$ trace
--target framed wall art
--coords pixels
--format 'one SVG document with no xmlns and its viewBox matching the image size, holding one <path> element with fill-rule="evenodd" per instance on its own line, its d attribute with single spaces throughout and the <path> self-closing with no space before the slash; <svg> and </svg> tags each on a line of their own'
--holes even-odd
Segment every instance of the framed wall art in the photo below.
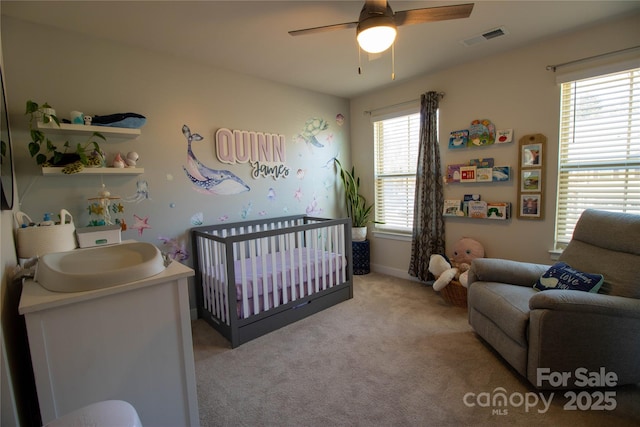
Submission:
<svg viewBox="0 0 640 427">
<path fill-rule="evenodd" d="M 543 144 L 539 143 L 535 143 L 531 144 L 528 143 L 522 144 L 522 138 L 521 141 L 521 167 L 538 167 L 542 166 Z"/>
<path fill-rule="evenodd" d="M 533 218 L 537 219 L 541 218 L 541 194 L 521 194 L 519 198 L 519 209 L 518 213 L 519 217 L 524 218 Z"/>
<path fill-rule="evenodd" d="M 520 190 L 522 192 L 541 192 L 542 188 L 541 186 L 542 178 L 542 169 L 524 169 L 521 171 Z"/>
<path fill-rule="evenodd" d="M 543 219 L 544 215 L 544 188 L 543 188 L 545 169 L 545 145 L 547 138 L 541 134 L 532 134 L 521 137 L 519 141 L 519 169 L 518 177 L 519 181 L 518 190 L 518 204 L 517 215 L 519 219 L 532 219 L 536 220 Z"/>
</svg>

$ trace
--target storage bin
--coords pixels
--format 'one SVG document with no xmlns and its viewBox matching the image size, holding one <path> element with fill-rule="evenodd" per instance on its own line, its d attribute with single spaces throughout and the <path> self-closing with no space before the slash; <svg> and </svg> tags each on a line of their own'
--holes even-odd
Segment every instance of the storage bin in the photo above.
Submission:
<svg viewBox="0 0 640 427">
<path fill-rule="evenodd" d="M 33 222 L 29 216 L 22 212 L 16 212 L 15 217 L 18 227 L 16 231 L 16 237 L 18 257 L 25 259 L 41 256 L 53 252 L 63 252 L 72 250 L 77 248 L 75 233 L 75 228 L 71 214 L 63 208 L 60 212 L 61 224 L 45 226 L 29 226 L 22 228 L 22 224 L 29 224 Z"/>
<path fill-rule="evenodd" d="M 80 248 L 85 248 L 105 245 L 121 243 L 121 229 L 120 225 L 108 225 L 104 226 L 97 226 L 78 228 L 76 232 Z"/>
<path fill-rule="evenodd" d="M 460 307 L 467 308 L 467 288 L 462 285 L 459 281 L 452 280 L 449 284 L 440 291 L 440 293 L 444 300 L 453 305 Z"/>
</svg>

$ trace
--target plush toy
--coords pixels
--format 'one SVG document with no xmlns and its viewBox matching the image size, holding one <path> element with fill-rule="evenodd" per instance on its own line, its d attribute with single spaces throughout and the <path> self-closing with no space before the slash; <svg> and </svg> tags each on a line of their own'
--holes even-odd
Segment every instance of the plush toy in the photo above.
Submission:
<svg viewBox="0 0 640 427">
<path fill-rule="evenodd" d="M 453 256 L 450 264 L 444 256 L 435 254 L 430 257 L 429 270 L 437 279 L 433 284 L 433 290 L 440 291 L 445 287 L 454 279 L 458 280 L 464 287 L 468 287 L 468 273 L 472 260 L 476 258 L 481 258 L 485 256 L 483 245 L 474 239 L 468 238 L 462 238 L 453 246 Z"/>
</svg>

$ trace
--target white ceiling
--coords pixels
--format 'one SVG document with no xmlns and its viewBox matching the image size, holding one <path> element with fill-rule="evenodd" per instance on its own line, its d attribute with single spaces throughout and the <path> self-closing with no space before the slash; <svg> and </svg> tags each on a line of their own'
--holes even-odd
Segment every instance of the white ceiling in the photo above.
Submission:
<svg viewBox="0 0 640 427">
<path fill-rule="evenodd" d="M 363 74 L 358 76 L 358 51 L 355 39 L 355 29 L 294 37 L 288 34 L 288 30 L 357 21 L 363 1 L 167 1 L 1 1 L 1 14 L 177 56 L 187 61 L 196 61 L 232 71 L 348 98 L 391 84 L 391 51 L 371 57 L 363 52 L 361 58 Z M 396 82 L 486 56 L 514 49 L 527 44 L 623 15 L 640 12 L 640 1 L 477 1 L 470 18 L 400 27 L 395 49 L 395 68 Z M 389 1 L 394 11 L 470 2 L 474 0 L 456 1 Z M 468 47 L 460 42 L 501 26 L 506 28 L 508 35 Z"/>
</svg>

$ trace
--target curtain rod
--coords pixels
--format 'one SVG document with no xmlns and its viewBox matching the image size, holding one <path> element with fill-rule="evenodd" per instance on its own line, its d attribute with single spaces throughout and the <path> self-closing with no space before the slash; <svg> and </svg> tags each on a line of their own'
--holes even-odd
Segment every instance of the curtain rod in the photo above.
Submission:
<svg viewBox="0 0 640 427">
<path fill-rule="evenodd" d="M 552 65 L 547 65 L 546 68 L 547 71 L 555 71 L 559 68 L 578 63 L 585 62 L 591 60 L 596 59 L 607 56 L 621 53 L 634 50 L 640 49 L 640 45 L 635 46 L 615 51 L 609 52 L 588 57 L 566 62 L 564 63 Z"/>
<path fill-rule="evenodd" d="M 390 105 L 370 110 L 365 110 L 364 113 L 370 115 L 374 112 L 403 105 L 413 103 L 420 101 L 420 99 L 412 99 L 414 100 L 410 100 Z M 437 94 L 440 99 L 444 98 L 445 94 L 444 92 L 438 92 Z"/>
</svg>

